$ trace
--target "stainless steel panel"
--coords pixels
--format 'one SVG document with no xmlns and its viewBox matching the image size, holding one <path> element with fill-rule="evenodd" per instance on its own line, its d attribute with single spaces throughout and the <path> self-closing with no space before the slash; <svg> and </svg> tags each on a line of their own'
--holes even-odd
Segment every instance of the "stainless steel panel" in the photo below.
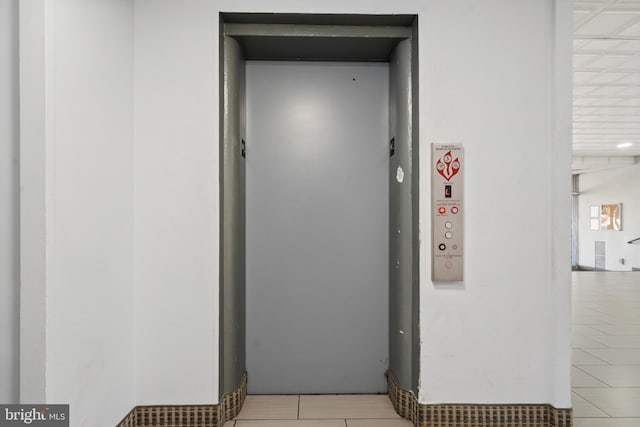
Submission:
<svg viewBox="0 0 640 427">
<path fill-rule="evenodd" d="M 248 146 L 247 171 L 247 361 L 250 393 L 374 393 L 387 391 L 384 373 L 388 365 L 388 235 L 388 186 L 386 172 L 388 165 L 388 65 L 383 63 L 293 62 L 247 61 Z"/>
</svg>

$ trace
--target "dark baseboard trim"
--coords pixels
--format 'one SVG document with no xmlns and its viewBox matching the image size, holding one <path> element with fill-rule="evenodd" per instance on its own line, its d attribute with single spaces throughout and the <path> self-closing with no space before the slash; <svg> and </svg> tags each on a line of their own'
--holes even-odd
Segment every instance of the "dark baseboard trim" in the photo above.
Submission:
<svg viewBox="0 0 640 427">
<path fill-rule="evenodd" d="M 218 405 L 179 405 L 137 406 L 130 411 L 116 427 L 222 427 L 225 423 L 233 418 L 240 412 L 247 393 L 247 373 L 245 372 L 237 389 L 224 395 Z"/>
<path fill-rule="evenodd" d="M 592 267 L 586 266 L 579 266 L 571 271 L 582 271 L 603 272 L 626 272 L 630 270 L 612 270 L 596 269 Z M 634 267 L 632 267 L 631 271 L 640 271 L 640 268 Z"/>
<path fill-rule="evenodd" d="M 593 271 L 604 272 L 608 270 L 602 269 L 596 269 L 595 267 L 580 265 L 578 265 L 576 269 L 572 270 L 575 271 Z"/>
<path fill-rule="evenodd" d="M 394 378 L 391 372 L 387 370 L 388 395 L 397 413 L 404 418 L 409 420 L 417 427 L 573 427 L 573 416 L 571 408 L 556 408 L 548 404 L 420 404 L 413 392 L 400 388 Z M 220 403 L 215 405 L 185 405 L 135 406 L 116 427 L 221 427 L 240 412 L 247 393 L 247 374 L 245 371 L 238 389 L 223 396 Z"/>
<path fill-rule="evenodd" d="M 423 404 L 419 403 L 414 393 L 400 388 L 394 378 L 391 372 L 387 370 L 388 391 L 389 397 L 397 413 L 404 418 L 408 419 L 417 427 L 559 427 L 573 427 L 573 417 L 571 408 L 559 409 L 547 404 Z"/>
</svg>

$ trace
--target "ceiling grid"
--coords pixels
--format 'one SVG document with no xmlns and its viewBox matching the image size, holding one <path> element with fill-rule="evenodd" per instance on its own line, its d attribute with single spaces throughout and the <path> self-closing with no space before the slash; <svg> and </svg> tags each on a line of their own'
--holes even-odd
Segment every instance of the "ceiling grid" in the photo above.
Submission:
<svg viewBox="0 0 640 427">
<path fill-rule="evenodd" d="M 573 65 L 574 69 L 573 118 L 573 156 L 640 156 L 640 0 L 574 0 L 574 50 Z M 617 145 L 632 143 L 630 147 L 618 148 Z"/>
</svg>

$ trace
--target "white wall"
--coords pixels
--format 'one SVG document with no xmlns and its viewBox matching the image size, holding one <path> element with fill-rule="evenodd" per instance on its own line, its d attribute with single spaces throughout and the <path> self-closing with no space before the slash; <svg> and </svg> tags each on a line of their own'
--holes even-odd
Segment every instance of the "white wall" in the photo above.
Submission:
<svg viewBox="0 0 640 427">
<path fill-rule="evenodd" d="M 18 59 L 18 0 L 0 0 L 0 403 L 17 403 L 19 399 L 19 239 L 18 178 L 19 134 Z"/>
<path fill-rule="evenodd" d="M 151 2 L 139 1 L 135 3 L 135 113 L 136 117 L 135 178 L 136 341 L 138 345 L 136 359 L 137 400 L 139 404 L 201 404 L 218 402 L 218 127 L 217 11 L 213 2 L 198 0 L 183 2 L 164 0 Z"/>
<path fill-rule="evenodd" d="M 36 290 L 46 295 L 45 322 L 40 325 L 32 321 L 33 312 L 23 311 L 22 320 L 45 335 L 46 343 L 36 348 L 46 354 L 45 380 L 33 386 L 26 374 L 21 380 L 24 384 L 23 401 L 71 404 L 71 426 L 113 426 L 135 405 L 133 284 L 133 4 L 126 0 L 60 0 L 53 2 L 30 0 L 21 3 L 20 18 L 26 29 L 41 18 L 40 28 L 27 33 L 21 48 L 22 70 L 22 129 L 43 128 L 42 139 L 26 133 L 22 142 L 21 161 L 27 171 L 37 163 L 45 170 L 44 190 L 31 182 L 25 174 L 22 201 L 24 207 L 35 193 L 42 195 L 45 201 L 26 212 L 22 239 L 28 245 L 22 260 L 41 259 L 37 239 L 44 241 L 45 274 L 42 281 L 29 277 L 34 266 L 29 262 L 22 262 L 24 286 L 29 292 Z M 31 216 L 45 219 L 44 236 L 32 236 Z M 38 39 L 40 31 L 44 36 L 44 45 L 29 41 L 31 35 Z M 23 371 L 36 366 L 25 355 Z M 44 81 L 44 91 L 32 91 L 27 88 L 41 87 Z M 23 338 L 29 339 L 30 331 L 22 330 Z M 23 298 L 23 308 L 31 302 Z M 39 62 L 29 60 L 39 55 Z M 44 386 L 44 395 L 38 388 Z"/>
<path fill-rule="evenodd" d="M 22 397 L 72 403 L 73 425 L 112 425 L 136 404 L 216 403 L 218 390 L 218 12 L 417 13 L 420 21 L 421 230 L 423 243 L 430 238 L 429 145 L 432 141 L 460 141 L 466 146 L 466 282 L 460 286 L 435 287 L 430 281 L 428 245 L 423 245 L 421 257 L 421 402 L 528 402 L 570 407 L 569 288 L 570 96 L 571 1 L 524 0 L 433 0 L 300 2 L 293 0 L 245 0 L 135 1 L 118 0 L 21 0 L 21 166 L 21 221 L 22 269 L 22 335 L 21 376 Z M 536 265 L 523 274 L 522 265 Z M 46 386 L 43 359 L 46 351 Z"/>
<path fill-rule="evenodd" d="M 557 34 L 567 62 L 554 69 L 555 42 L 554 2 L 525 1 L 451 2 L 433 2 L 421 19 L 421 141 L 423 148 L 433 141 L 459 141 L 465 145 L 466 172 L 465 259 L 465 282 L 463 286 L 434 286 L 429 283 L 430 267 L 426 261 L 421 266 L 421 306 L 422 345 L 421 400 L 428 402 L 550 402 L 559 407 L 569 407 L 569 318 L 553 311 L 557 304 L 570 313 L 568 260 L 570 223 L 557 220 L 569 214 L 570 153 L 569 134 L 570 2 L 557 2 L 563 8 L 559 23 L 569 34 Z M 429 161 L 428 149 L 421 152 L 421 211 L 423 236 L 429 236 Z M 554 88 L 567 94 L 557 102 Z M 430 258 L 423 249 L 422 261 Z"/>
<path fill-rule="evenodd" d="M 598 172 L 581 174 L 579 178 L 579 222 L 579 266 L 594 267 L 594 244 L 596 240 L 606 242 L 606 270 L 627 271 L 633 267 L 640 268 L 640 244 L 629 245 L 625 243 L 640 236 L 640 185 L 640 162 L 632 166 Z M 611 204 L 622 203 L 622 231 L 604 230 L 591 231 L 590 226 L 590 207 L 594 205 Z M 626 263 L 620 264 L 620 258 L 624 258 Z"/>
<path fill-rule="evenodd" d="M 429 145 L 432 141 L 456 141 L 464 143 L 467 151 L 466 280 L 463 286 L 435 287 L 430 281 L 428 245 L 424 246 L 421 257 L 422 298 L 421 305 L 422 363 L 420 401 L 425 402 L 535 402 L 570 407 L 569 278 L 570 208 L 570 84 L 571 2 L 541 2 L 537 0 L 445 1 L 327 1 L 319 2 L 235 0 L 175 2 L 177 1 L 136 2 L 136 231 L 138 403 L 197 403 L 217 400 L 218 238 L 218 12 L 418 13 L 420 22 L 421 231 L 423 241 L 430 238 Z M 522 265 L 536 265 L 522 275 Z"/>
</svg>

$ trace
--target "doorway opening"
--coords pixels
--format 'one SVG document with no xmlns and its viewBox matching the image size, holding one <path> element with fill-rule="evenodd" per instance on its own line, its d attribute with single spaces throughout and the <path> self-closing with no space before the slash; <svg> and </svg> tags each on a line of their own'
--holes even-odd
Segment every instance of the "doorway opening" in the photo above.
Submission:
<svg viewBox="0 0 640 427">
<path fill-rule="evenodd" d="M 384 370 L 389 370 L 401 388 L 417 392 L 419 358 L 418 313 L 419 291 L 418 233 L 417 18 L 412 15 L 221 14 L 220 55 L 221 131 L 220 142 L 221 219 L 220 306 L 220 396 L 237 389 L 248 369 L 250 392 L 269 394 L 385 392 Z M 367 362 L 358 363 L 359 355 L 366 355 Z"/>
</svg>

